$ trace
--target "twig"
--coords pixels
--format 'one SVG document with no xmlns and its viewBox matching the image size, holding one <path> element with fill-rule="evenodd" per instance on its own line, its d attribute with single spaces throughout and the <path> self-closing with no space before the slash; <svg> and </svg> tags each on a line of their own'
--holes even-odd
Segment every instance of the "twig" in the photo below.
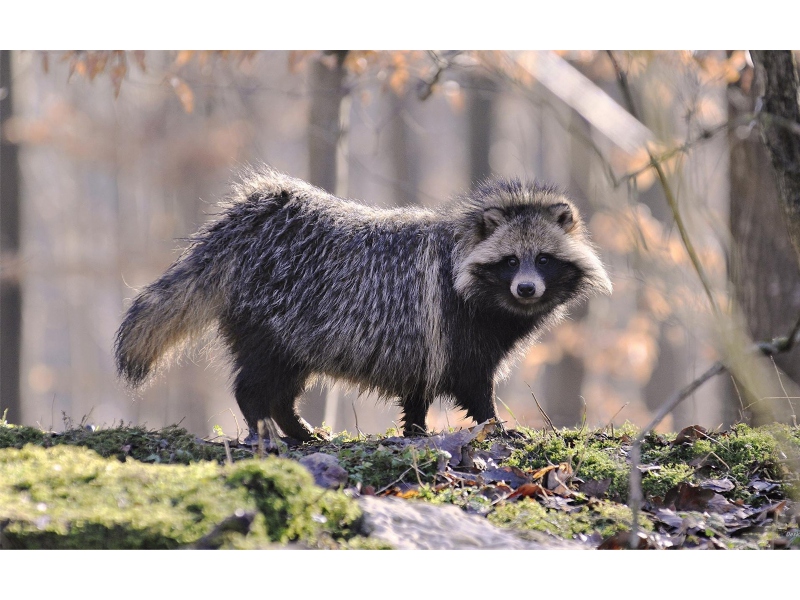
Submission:
<svg viewBox="0 0 800 600">
<path fill-rule="evenodd" d="M 717 460 L 725 466 L 728 471 L 730 471 L 731 467 L 717 454 L 715 452 L 711 451 L 708 455 L 712 455 L 717 458 Z"/>
<path fill-rule="evenodd" d="M 230 446 L 228 439 L 223 439 L 223 444 L 225 449 L 226 457 L 226 461 L 228 465 L 233 464 L 233 461 Z"/>
<path fill-rule="evenodd" d="M 454 52 L 449 57 L 444 57 L 435 52 L 429 52 L 429 55 L 436 65 L 437 69 L 430 79 L 421 79 L 417 93 L 419 101 L 424 101 L 430 97 L 433 92 L 433 88 L 438 82 L 442 74 L 452 65 L 452 59 L 461 52 Z"/>
<path fill-rule="evenodd" d="M 418 483 L 421 487 L 423 484 L 420 476 L 420 472 L 418 466 L 418 455 L 415 447 L 413 446 L 411 447 L 412 461 L 412 465 L 414 469 Z"/>
<path fill-rule="evenodd" d="M 579 396 L 583 404 L 583 408 L 581 420 L 581 432 L 585 431 L 587 422 L 587 417 L 588 407 L 585 399 L 583 396 Z"/>
<path fill-rule="evenodd" d="M 529 384 L 526 384 L 529 388 L 531 394 L 535 402 L 537 407 L 541 413 L 544 418 L 546 422 L 550 427 L 555 435 L 558 435 L 556 430 L 551 420 L 539 403 L 532 389 Z"/>
<path fill-rule="evenodd" d="M 498 396 L 496 399 L 506 410 L 510 415 L 514 421 L 518 430 L 522 425 L 516 417 L 514 413 L 508 405 L 501 399 Z"/>
<path fill-rule="evenodd" d="M 357 412 L 355 406 L 355 400 L 353 400 L 351 404 L 354 416 L 355 424 L 356 431 L 358 432 L 359 438 L 361 438 L 365 437 L 359 426 Z"/>
<path fill-rule="evenodd" d="M 789 334 L 786 336 L 774 338 L 769 342 L 763 341 L 756 344 L 759 350 L 768 356 L 788 351 L 800 342 L 800 316 L 798 318 Z"/>
<path fill-rule="evenodd" d="M 416 470 L 418 481 L 419 479 L 419 467 L 415 464 L 414 464 L 403 472 L 399 477 L 379 490 L 375 492 L 376 496 L 387 490 L 396 484 L 402 482 L 406 474 L 413 470 Z M 420 466 L 425 467 L 434 462 L 431 460 Z"/>
<path fill-rule="evenodd" d="M 738 397 L 740 405 L 740 420 L 744 420 L 745 417 L 744 412 L 747 409 L 744 405 L 742 396 L 735 379 L 735 377 L 731 376 L 731 380 Z"/>
<path fill-rule="evenodd" d="M 784 385 L 783 384 L 779 369 L 778 368 L 773 356 L 769 356 L 775 370 L 778 381 L 786 399 L 790 409 L 790 414 L 792 418 L 793 426 L 796 427 L 797 425 L 797 418 L 794 407 Z"/>
<path fill-rule="evenodd" d="M 610 419 L 606 426 L 602 429 L 607 429 L 610 425 L 612 428 L 612 436 L 613 434 L 613 422 L 617 415 L 618 416 L 620 412 L 630 404 L 631 403 L 627 402 L 621 407 L 618 410 Z"/>
</svg>

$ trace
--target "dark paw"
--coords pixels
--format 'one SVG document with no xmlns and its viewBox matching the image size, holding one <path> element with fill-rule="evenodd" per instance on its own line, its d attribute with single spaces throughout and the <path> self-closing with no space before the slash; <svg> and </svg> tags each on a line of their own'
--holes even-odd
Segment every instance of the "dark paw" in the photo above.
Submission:
<svg viewBox="0 0 800 600">
<path fill-rule="evenodd" d="M 501 428 L 499 434 L 503 439 L 517 440 L 528 439 L 528 436 L 524 433 L 518 430 L 514 429 L 509 429 Z"/>
<path fill-rule="evenodd" d="M 253 446 L 258 445 L 259 437 L 257 431 L 249 430 L 248 434 L 240 443 L 243 445 Z"/>
<path fill-rule="evenodd" d="M 403 433 L 403 437 L 429 437 L 430 435 L 426 428 L 421 427 L 416 425 L 414 426 L 404 428 Z"/>
</svg>

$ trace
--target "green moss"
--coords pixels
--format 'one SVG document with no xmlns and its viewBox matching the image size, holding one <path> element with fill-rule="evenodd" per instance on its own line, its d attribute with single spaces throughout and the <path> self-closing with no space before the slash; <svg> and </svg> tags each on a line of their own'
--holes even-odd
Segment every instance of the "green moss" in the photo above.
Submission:
<svg viewBox="0 0 800 600">
<path fill-rule="evenodd" d="M 40 430 L 32 427 L 12 425 L 0 420 L 0 448 L 21 448 L 27 444 L 44 445 L 47 434 Z"/>
<path fill-rule="evenodd" d="M 139 426 L 124 426 L 96 429 L 80 426 L 70 426 L 62 433 L 45 432 L 31 427 L 21 427 L 0 424 L 0 448 L 21 448 L 27 444 L 33 444 L 44 447 L 51 447 L 63 445 L 85 447 L 93 450 L 104 457 L 115 457 L 122 461 L 131 458 L 144 462 L 174 464 L 188 464 L 192 462 L 211 460 L 221 463 L 227 460 L 224 447 L 199 440 L 184 429 L 174 425 L 158 430 L 152 430 Z M 230 456 L 234 461 L 253 457 L 251 452 L 245 448 L 232 447 Z"/>
<path fill-rule="evenodd" d="M 608 436 L 598 432 L 593 433 L 570 430 L 562 430 L 558 435 L 538 432 L 522 447 L 513 451 L 506 464 L 530 471 L 564 462 L 569 463 L 575 471 L 575 476 L 583 480 L 611 480 L 607 494 L 609 498 L 624 499 L 627 495 L 627 490 L 629 469 L 626 456 L 622 451 L 622 438 Z"/>
<path fill-rule="evenodd" d="M 663 467 L 643 474 L 641 484 L 643 493 L 646 498 L 651 499 L 654 497 L 664 497 L 668 491 L 680 483 L 686 481 L 691 483 L 694 479 L 695 469 L 685 464 L 680 463 L 678 464 L 663 466 Z"/>
<path fill-rule="evenodd" d="M 597 533 L 604 539 L 619 532 L 629 530 L 632 518 L 630 509 L 626 506 L 606 501 L 595 501 L 571 511 L 546 508 L 536 501 L 527 498 L 518 502 L 501 505 L 487 517 L 491 522 L 502 527 L 540 531 L 566 539 L 572 539 L 580 534 L 589 535 Z M 653 524 L 644 517 L 640 522 L 640 527 L 645 530 L 653 530 Z"/>
<path fill-rule="evenodd" d="M 312 541 L 323 531 L 328 532 L 335 531 L 338 537 L 352 537 L 351 528 L 361 513 L 353 501 L 340 493 L 325 490 L 314 485 L 312 476 L 305 468 L 293 461 L 276 458 L 262 461 L 255 460 L 242 462 L 232 467 L 227 479 L 228 485 L 234 489 L 242 487 L 248 491 L 265 520 L 266 533 L 271 540 L 281 542 L 292 540 Z"/>
<path fill-rule="evenodd" d="M 747 488 L 749 482 L 755 476 L 775 480 L 782 480 L 791 474 L 786 467 L 787 457 L 796 459 L 800 454 L 800 440 L 796 434 L 800 429 L 778 424 L 756 428 L 739 423 L 723 434 L 709 432 L 706 436 L 688 443 L 673 445 L 675 435 L 668 436 L 659 442 L 656 436 L 650 435 L 642 449 L 642 463 L 661 465 L 664 472 L 672 471 L 672 477 L 676 477 L 675 470 L 682 466 L 695 465 L 716 478 L 727 477 L 737 483 L 731 497 L 746 499 L 750 495 Z M 790 492 L 790 482 L 784 482 L 784 490 Z"/>
<path fill-rule="evenodd" d="M 314 485 L 307 471 L 292 461 L 274 458 L 247 461 L 224 467 L 209 461 L 188 465 L 150 465 L 132 461 L 124 463 L 102 457 L 90 450 L 63 446 L 46 450 L 40 447 L 27 446 L 22 449 L 0 449 L 0 525 L 2 546 L 18 548 L 175 548 L 194 544 L 234 515 L 254 514 L 249 532 L 223 531 L 217 536 L 216 546 L 238 547 L 296 540 L 312 545 L 325 547 L 353 536 L 353 527 L 359 515 L 358 507 L 343 494 L 325 491 Z"/>
<path fill-rule="evenodd" d="M 493 502 L 491 498 L 486 495 L 485 490 L 475 486 L 457 487 L 447 486 L 436 492 L 430 485 L 422 485 L 418 492 L 417 498 L 427 501 L 433 504 L 452 504 L 471 513 L 480 514 L 489 514 L 493 509 Z"/>
<path fill-rule="evenodd" d="M 385 446 L 378 441 L 371 441 L 340 448 L 336 453 L 341 466 L 348 471 L 350 485 L 360 484 L 364 486 L 372 486 L 376 489 L 381 489 L 389 485 L 404 483 L 429 483 L 434 480 L 440 455 L 436 450 L 426 448 L 420 449 L 413 446 Z"/>
</svg>

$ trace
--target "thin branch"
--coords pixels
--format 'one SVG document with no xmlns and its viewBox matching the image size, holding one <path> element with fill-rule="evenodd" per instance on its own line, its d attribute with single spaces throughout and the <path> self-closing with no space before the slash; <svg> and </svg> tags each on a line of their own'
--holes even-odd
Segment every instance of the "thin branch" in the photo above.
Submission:
<svg viewBox="0 0 800 600">
<path fill-rule="evenodd" d="M 650 159 L 650 164 L 655 170 L 680 234 L 685 249 L 706 293 L 715 316 L 719 316 L 721 313 L 712 293 L 711 285 L 692 242 L 682 217 L 678 203 L 661 164 L 648 147 L 647 152 Z M 607 51 L 614 67 L 619 85 L 628 106 L 628 109 L 635 118 L 639 120 L 625 72 L 620 67 L 612 51 Z"/>
<path fill-rule="evenodd" d="M 756 113 L 749 113 L 738 116 L 735 119 L 727 120 L 712 127 L 705 128 L 693 138 L 689 139 L 679 146 L 674 147 L 653 158 L 645 165 L 635 170 L 627 172 L 611 182 L 615 187 L 618 187 L 630 180 L 635 178 L 644 173 L 653 167 L 653 162 L 662 164 L 679 155 L 685 155 L 698 144 L 710 140 L 720 133 L 744 125 L 754 122 L 757 117 Z"/>
<path fill-rule="evenodd" d="M 435 52 L 429 52 L 429 55 L 437 66 L 436 70 L 430 78 L 426 79 L 420 80 L 417 94 L 419 101 L 425 101 L 432 95 L 433 89 L 440 79 L 442 75 L 452 64 L 452 59 L 460 54 L 460 52 L 454 52 L 448 55 L 441 55 Z"/>
</svg>

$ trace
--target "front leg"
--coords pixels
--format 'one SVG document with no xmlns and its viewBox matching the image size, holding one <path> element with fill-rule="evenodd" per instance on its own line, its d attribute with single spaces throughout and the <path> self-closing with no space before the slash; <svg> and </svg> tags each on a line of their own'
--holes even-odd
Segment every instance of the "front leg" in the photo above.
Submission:
<svg viewBox="0 0 800 600">
<path fill-rule="evenodd" d="M 433 396 L 427 395 L 423 393 L 412 393 L 402 397 L 401 402 L 403 409 L 403 435 L 407 437 L 412 436 L 427 435 L 426 420 L 427 412 L 433 401 Z"/>
<path fill-rule="evenodd" d="M 494 390 L 494 386 L 492 380 L 477 381 L 470 381 L 462 380 L 461 384 L 454 392 L 455 402 L 458 407 L 466 410 L 468 416 L 472 418 L 476 423 L 482 423 L 491 419 L 495 419 L 499 423 L 499 418 L 497 413 Z"/>
</svg>

